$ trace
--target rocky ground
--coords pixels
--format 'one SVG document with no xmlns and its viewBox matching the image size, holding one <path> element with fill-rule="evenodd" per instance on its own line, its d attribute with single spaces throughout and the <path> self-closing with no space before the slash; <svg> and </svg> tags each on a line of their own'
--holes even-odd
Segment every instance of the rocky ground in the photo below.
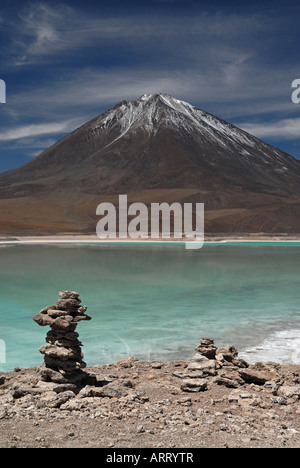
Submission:
<svg viewBox="0 0 300 468">
<path fill-rule="evenodd" d="M 86 368 L 87 378 L 80 388 L 72 384 L 57 384 L 41 380 L 42 366 L 29 369 L 19 369 L 0 375 L 0 448 L 82 448 L 173 448 L 224 447 L 300 447 L 300 366 L 292 365 L 281 366 L 275 363 L 249 365 L 238 358 L 235 348 L 229 347 L 215 351 L 212 340 L 203 340 L 191 362 L 142 362 L 134 358 L 103 366 Z"/>
</svg>

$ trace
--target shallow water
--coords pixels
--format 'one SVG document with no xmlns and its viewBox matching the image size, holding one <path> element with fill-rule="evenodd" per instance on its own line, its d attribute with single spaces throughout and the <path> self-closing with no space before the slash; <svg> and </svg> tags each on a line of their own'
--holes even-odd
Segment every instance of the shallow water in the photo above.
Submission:
<svg viewBox="0 0 300 468">
<path fill-rule="evenodd" d="M 214 338 L 218 346 L 233 344 L 248 361 L 263 360 L 275 360 L 279 362 L 300 362 L 300 248 L 293 245 L 223 245 L 205 245 L 203 249 L 188 251 L 183 246 L 139 245 L 118 246 L 102 245 L 43 245 L 35 246 L 17 245 L 0 247 L 0 341 L 0 370 L 9 370 L 17 366 L 24 367 L 40 364 L 43 358 L 37 349 L 44 344 L 47 328 L 38 327 L 32 320 L 32 316 L 45 306 L 55 304 L 59 290 L 69 289 L 78 291 L 93 320 L 89 322 L 81 322 L 78 328 L 84 346 L 83 351 L 88 365 L 110 363 L 118 359 L 134 355 L 142 359 L 190 359 L 201 337 L 206 336 Z M 5 363 L 1 349 L 2 342 L 6 344 Z"/>
</svg>

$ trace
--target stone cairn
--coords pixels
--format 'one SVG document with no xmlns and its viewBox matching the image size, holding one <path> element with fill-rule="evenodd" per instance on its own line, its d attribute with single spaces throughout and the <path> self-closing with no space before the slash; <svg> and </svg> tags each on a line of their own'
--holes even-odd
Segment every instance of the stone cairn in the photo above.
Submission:
<svg viewBox="0 0 300 468">
<path fill-rule="evenodd" d="M 243 359 L 239 359 L 237 350 L 233 345 L 218 349 L 214 344 L 214 340 L 209 338 L 202 338 L 199 345 L 195 348 L 196 353 L 187 367 L 184 375 L 184 379 L 181 388 L 183 391 L 194 392 L 199 392 L 207 389 L 210 378 L 212 378 L 214 383 L 225 386 L 235 388 L 244 383 L 240 370 L 245 370 L 249 365 Z"/>
<path fill-rule="evenodd" d="M 181 389 L 187 392 L 199 392 L 207 390 L 211 385 L 215 384 L 237 389 L 246 384 L 252 384 L 261 386 L 271 382 L 277 387 L 278 375 L 275 367 L 266 363 L 257 363 L 254 365 L 249 364 L 244 360 L 238 357 L 238 350 L 233 346 L 228 346 L 221 348 L 217 348 L 214 344 L 214 340 L 210 338 L 202 338 L 199 345 L 195 348 L 196 353 L 186 368 L 183 377 Z"/>
<path fill-rule="evenodd" d="M 86 373 L 82 370 L 87 366 L 83 361 L 83 355 L 81 349 L 82 344 L 78 339 L 80 335 L 75 331 L 79 322 L 90 320 L 92 318 L 85 314 L 87 307 L 80 305 L 81 301 L 78 292 L 64 291 L 59 293 L 59 299 L 56 301 L 56 305 L 49 306 L 41 310 L 33 319 L 39 326 L 50 326 L 51 330 L 47 333 L 46 340 L 49 344 L 41 347 L 40 351 L 44 356 L 44 363 L 41 370 L 41 378 L 45 381 L 63 384 L 78 384 L 86 378 Z"/>
</svg>

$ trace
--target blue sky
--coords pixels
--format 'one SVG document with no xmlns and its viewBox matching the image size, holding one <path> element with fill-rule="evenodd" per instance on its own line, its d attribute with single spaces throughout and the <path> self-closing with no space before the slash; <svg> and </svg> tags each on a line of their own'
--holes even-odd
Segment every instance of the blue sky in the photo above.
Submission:
<svg viewBox="0 0 300 468">
<path fill-rule="evenodd" d="M 123 100 L 133 100 L 145 93 L 160 92 L 171 94 L 236 125 L 300 159 L 300 104 L 292 104 L 292 81 L 300 77 L 299 31 L 300 17 L 300 4 L 293 1 L 248 2 L 175 0 L 127 1 L 108 0 L 88 1 L 0 1 L 0 79 L 5 80 L 7 88 L 7 104 L 0 104 L 0 173 L 27 162 L 74 129 Z"/>
</svg>

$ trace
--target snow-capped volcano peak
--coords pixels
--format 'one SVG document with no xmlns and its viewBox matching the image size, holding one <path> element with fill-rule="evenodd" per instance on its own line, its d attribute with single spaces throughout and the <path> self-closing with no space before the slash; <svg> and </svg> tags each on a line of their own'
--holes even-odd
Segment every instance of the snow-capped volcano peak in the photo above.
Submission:
<svg viewBox="0 0 300 468">
<path fill-rule="evenodd" d="M 153 94 L 145 94 L 139 98 L 136 102 L 149 103 L 149 102 L 153 105 L 157 106 L 161 105 L 165 105 L 169 107 L 178 112 L 181 112 L 187 115 L 190 110 L 195 109 L 192 105 L 187 102 L 174 98 L 171 94 L 156 93 Z"/>
<path fill-rule="evenodd" d="M 154 93 L 143 95 L 135 101 L 123 101 L 90 123 L 91 127 L 92 137 L 101 139 L 104 144 L 101 149 L 110 149 L 117 143 L 119 144 L 123 137 L 129 138 L 144 131 L 145 138 L 152 138 L 162 132 L 168 132 L 174 138 L 185 142 L 192 141 L 201 149 L 201 153 L 207 164 L 213 167 L 220 164 L 220 160 L 227 164 L 242 164 L 244 170 L 248 166 L 249 170 L 262 165 L 268 167 L 273 166 L 272 170 L 278 173 L 283 173 L 287 171 L 287 156 L 275 148 L 270 151 L 270 146 L 242 130 L 196 107 L 185 101 L 176 98 L 169 94 L 159 93 Z"/>
<path fill-rule="evenodd" d="M 228 150 L 232 150 L 235 156 L 247 160 L 255 147 L 258 143 L 261 151 L 265 152 L 264 159 L 268 160 L 269 156 L 268 146 L 242 130 L 196 107 L 185 101 L 174 98 L 171 94 L 153 93 L 143 95 L 135 101 L 123 101 L 119 104 L 92 122 L 94 132 L 99 134 L 103 131 L 111 131 L 113 135 L 106 147 L 111 145 L 123 137 L 130 131 L 144 131 L 149 135 L 155 135 L 161 128 L 170 129 L 178 134 L 181 138 L 190 137 L 196 140 L 204 146 L 208 143 L 220 147 L 224 155 L 229 154 Z"/>
<path fill-rule="evenodd" d="M 176 108 L 176 106 L 185 105 L 192 107 L 189 103 L 179 100 L 175 98 L 171 95 L 170 94 L 158 93 L 155 93 L 151 94 L 145 94 L 140 97 L 137 101 L 146 102 L 150 101 L 155 102 L 159 102 L 164 103 L 172 107 Z"/>
<path fill-rule="evenodd" d="M 122 136 L 136 125 L 140 128 L 144 128 L 149 133 L 155 133 L 160 125 L 163 125 L 183 130 L 190 131 L 192 127 L 198 126 L 202 127 L 201 117 L 208 114 L 196 108 L 187 102 L 179 100 L 168 94 L 156 93 L 151 94 L 145 94 L 135 101 L 124 101 L 107 112 L 94 121 L 95 129 L 106 128 L 118 127 L 120 132 L 118 138 Z"/>
<path fill-rule="evenodd" d="M 133 119 L 138 118 L 142 114 L 145 116 L 150 113 L 152 117 L 156 111 L 170 109 L 177 112 L 182 113 L 193 118 L 192 112 L 197 110 L 189 103 L 179 100 L 168 94 L 156 93 L 152 94 L 145 94 L 135 101 L 123 101 L 105 114 L 108 118 L 113 115 L 122 113 Z"/>
</svg>

